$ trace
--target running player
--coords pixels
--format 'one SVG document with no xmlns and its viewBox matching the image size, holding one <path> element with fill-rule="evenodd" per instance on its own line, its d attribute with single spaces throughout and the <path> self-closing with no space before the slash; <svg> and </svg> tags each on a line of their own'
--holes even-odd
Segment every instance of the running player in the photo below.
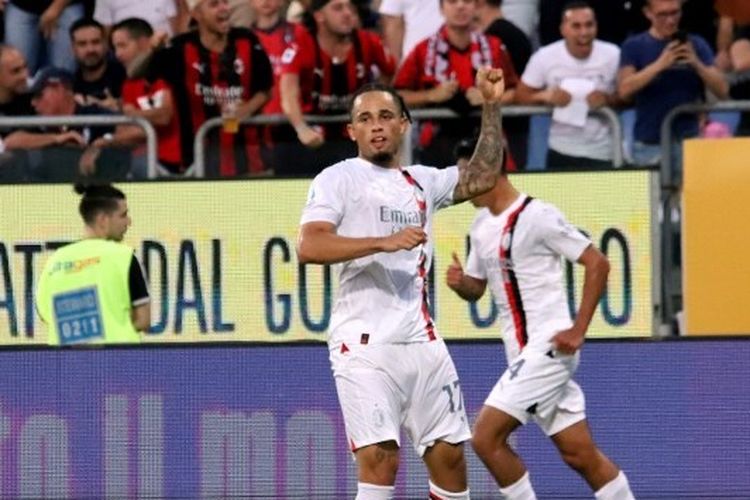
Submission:
<svg viewBox="0 0 750 500">
<path fill-rule="evenodd" d="M 562 213 L 553 206 L 518 192 L 504 173 L 490 191 L 471 200 L 479 209 L 470 231 L 471 248 L 465 272 L 455 254 L 447 272 L 447 285 L 466 301 L 476 301 L 483 295 L 488 284 L 500 312 L 503 339 L 509 366 L 489 394 L 475 424 L 472 445 L 499 485 L 503 498 L 510 500 L 532 500 L 536 499 L 525 465 L 508 444 L 508 437 L 518 427 L 532 418 L 556 445 L 564 461 L 585 479 L 599 500 L 629 500 L 634 498 L 624 473 L 596 447 L 586 421 L 584 393 L 572 377 L 578 365 L 585 334 L 605 285 L 609 269 L 609 261 L 585 236 L 568 223 Z M 575 321 L 570 321 L 562 277 L 561 256 L 585 266 L 585 274 L 582 299 Z"/>
</svg>

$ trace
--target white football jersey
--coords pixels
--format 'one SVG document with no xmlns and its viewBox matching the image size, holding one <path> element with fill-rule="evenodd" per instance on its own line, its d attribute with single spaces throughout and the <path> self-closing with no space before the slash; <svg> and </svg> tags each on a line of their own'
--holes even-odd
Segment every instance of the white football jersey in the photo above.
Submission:
<svg viewBox="0 0 750 500">
<path fill-rule="evenodd" d="M 391 253 L 382 252 L 334 265 L 340 281 L 329 329 L 329 348 L 338 348 L 343 343 L 403 343 L 429 341 L 439 336 L 428 309 L 426 280 L 433 254 L 431 234 L 433 214 L 436 210 L 452 204 L 453 192 L 458 181 L 458 167 L 439 169 L 418 165 L 400 169 L 382 168 L 360 158 L 352 158 L 328 167 L 315 177 L 309 190 L 308 199 L 301 218 L 301 224 L 316 221 L 324 221 L 335 224 L 337 235 L 356 238 L 387 236 L 409 226 L 422 226 L 428 235 L 427 243 L 408 250 Z"/>
<path fill-rule="evenodd" d="M 550 348 L 550 339 L 558 332 L 572 326 L 563 280 L 562 256 L 574 263 L 592 242 L 568 222 L 556 207 L 523 194 L 500 214 L 495 216 L 485 207 L 477 213 L 470 232 L 471 248 L 465 271 L 467 275 L 487 281 L 499 311 L 507 358 L 512 361 L 524 348 L 546 351 Z"/>
</svg>

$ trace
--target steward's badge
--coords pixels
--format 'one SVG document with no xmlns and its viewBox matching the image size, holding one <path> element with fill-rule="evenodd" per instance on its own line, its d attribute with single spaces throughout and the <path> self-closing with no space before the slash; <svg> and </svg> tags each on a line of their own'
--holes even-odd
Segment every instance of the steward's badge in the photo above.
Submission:
<svg viewBox="0 0 750 500">
<path fill-rule="evenodd" d="M 66 345 L 85 342 L 103 338 L 104 334 L 104 327 L 101 315 L 100 305 L 96 287 L 89 287 L 57 294 L 53 298 L 53 313 L 61 345 Z"/>
</svg>

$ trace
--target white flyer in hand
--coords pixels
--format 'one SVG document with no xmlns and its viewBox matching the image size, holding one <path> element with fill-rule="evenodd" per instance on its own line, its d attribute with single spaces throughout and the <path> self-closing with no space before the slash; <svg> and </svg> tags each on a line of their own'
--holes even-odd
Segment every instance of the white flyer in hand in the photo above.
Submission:
<svg viewBox="0 0 750 500">
<path fill-rule="evenodd" d="M 584 127 L 589 110 L 589 106 L 587 102 L 586 97 L 595 89 L 595 84 L 592 80 L 580 78 L 564 78 L 561 82 L 560 87 L 571 95 L 571 100 L 567 106 L 561 107 L 555 107 L 552 117 L 554 121 L 579 127 Z"/>
</svg>

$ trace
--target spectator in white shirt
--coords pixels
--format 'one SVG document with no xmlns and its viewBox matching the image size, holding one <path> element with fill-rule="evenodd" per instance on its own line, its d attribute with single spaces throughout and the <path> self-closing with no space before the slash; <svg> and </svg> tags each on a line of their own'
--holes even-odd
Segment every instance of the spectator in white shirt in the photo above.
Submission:
<svg viewBox="0 0 750 500">
<path fill-rule="evenodd" d="M 596 39 L 597 29 L 595 13 L 585 1 L 576 1 L 568 4 L 563 13 L 560 27 L 563 39 L 541 48 L 533 54 L 522 76 L 516 94 L 518 103 L 551 105 L 557 108 L 552 120 L 549 137 L 549 149 L 547 157 L 547 168 L 576 167 L 611 167 L 613 147 L 609 124 L 600 117 L 588 114 L 588 110 L 617 104 L 616 81 L 620 52 L 616 45 Z M 576 106 L 579 110 L 578 114 L 573 112 Z"/>
<path fill-rule="evenodd" d="M 108 32 L 111 27 L 124 19 L 133 18 L 143 19 L 151 25 L 155 32 L 161 32 L 170 37 L 177 33 L 178 9 L 177 0 L 96 0 L 94 14 L 94 18 L 106 27 Z"/>
</svg>

